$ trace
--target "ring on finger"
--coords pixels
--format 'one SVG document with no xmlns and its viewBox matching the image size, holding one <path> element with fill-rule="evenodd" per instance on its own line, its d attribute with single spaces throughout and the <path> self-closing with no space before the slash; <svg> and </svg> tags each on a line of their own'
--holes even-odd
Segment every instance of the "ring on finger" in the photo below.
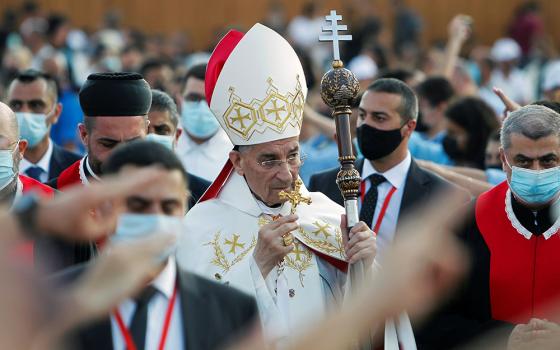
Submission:
<svg viewBox="0 0 560 350">
<path fill-rule="evenodd" d="M 289 233 L 282 236 L 283 245 L 287 247 L 288 246 L 290 246 L 293 242 L 293 236 Z"/>
</svg>

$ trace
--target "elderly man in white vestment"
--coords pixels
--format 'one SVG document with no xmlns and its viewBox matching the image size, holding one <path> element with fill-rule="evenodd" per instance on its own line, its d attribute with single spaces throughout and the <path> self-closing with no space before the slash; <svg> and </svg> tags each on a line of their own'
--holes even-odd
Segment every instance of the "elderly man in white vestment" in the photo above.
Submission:
<svg viewBox="0 0 560 350">
<path fill-rule="evenodd" d="M 183 267 L 240 289 L 256 297 L 266 336 L 273 341 L 284 342 L 321 317 L 330 305 L 335 305 L 342 300 L 346 287 L 346 273 L 349 264 L 362 260 L 367 270 L 372 268 L 376 251 L 375 236 L 363 221 L 351 228 L 348 241 L 343 237 L 347 235 L 341 224 L 344 209 L 320 193 L 309 193 L 299 180 L 298 172 L 303 160 L 298 141 L 307 90 L 303 69 L 294 50 L 280 35 L 263 25 L 257 24 L 246 34 L 231 30 L 216 47 L 208 64 L 206 75 L 206 96 L 209 106 L 235 146 L 221 173 L 198 203 L 186 216 L 186 238 L 177 251 L 178 261 Z M 294 196 L 296 188 L 303 199 L 298 205 L 281 195 L 282 191 Z"/>
</svg>

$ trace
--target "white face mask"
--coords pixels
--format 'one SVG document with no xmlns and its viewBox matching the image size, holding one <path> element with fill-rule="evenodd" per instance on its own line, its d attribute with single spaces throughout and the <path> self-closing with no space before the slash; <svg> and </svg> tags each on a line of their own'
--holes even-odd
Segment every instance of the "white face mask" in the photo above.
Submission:
<svg viewBox="0 0 560 350">
<path fill-rule="evenodd" d="M 167 135 L 162 135 L 151 133 L 146 136 L 145 140 L 150 141 L 152 141 L 163 145 L 170 150 L 174 150 L 174 140 L 173 136 Z"/>
<path fill-rule="evenodd" d="M 4 189 L 8 184 L 10 184 L 17 175 L 17 173 L 14 168 L 14 152 L 18 149 L 19 141 L 18 141 L 14 149 L 10 150 L 0 150 L 0 190 Z"/>
<path fill-rule="evenodd" d="M 167 250 L 161 257 L 162 261 L 174 254 L 179 243 L 179 239 L 183 230 L 183 218 L 179 217 L 157 214 L 141 214 L 125 213 L 120 215 L 114 235 L 109 239 L 114 243 L 125 243 L 153 235 L 162 233 L 175 235 L 177 239 L 175 244 Z"/>
</svg>

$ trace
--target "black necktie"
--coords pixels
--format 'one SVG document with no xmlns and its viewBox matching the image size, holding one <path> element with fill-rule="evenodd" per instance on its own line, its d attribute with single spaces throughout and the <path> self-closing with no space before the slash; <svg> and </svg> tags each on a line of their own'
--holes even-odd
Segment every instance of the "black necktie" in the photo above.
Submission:
<svg viewBox="0 0 560 350">
<path fill-rule="evenodd" d="M 359 217 L 361 221 L 365 222 L 370 228 L 373 224 L 373 219 L 376 207 L 378 196 L 378 186 L 386 181 L 385 177 L 381 175 L 377 174 L 373 174 L 366 178 L 370 181 L 371 185 L 364 198 L 361 208 Z"/>
<path fill-rule="evenodd" d="M 135 345 L 137 350 L 144 350 L 145 346 L 146 332 L 147 328 L 148 312 L 148 305 L 151 299 L 157 291 L 153 286 L 149 286 L 142 291 L 142 292 L 136 299 L 136 309 L 132 318 L 129 328 L 131 334 Z"/>
<path fill-rule="evenodd" d="M 38 166 L 32 166 L 25 171 L 26 175 L 40 182 L 42 182 L 40 178 L 43 173 L 44 173 L 43 169 Z"/>
</svg>

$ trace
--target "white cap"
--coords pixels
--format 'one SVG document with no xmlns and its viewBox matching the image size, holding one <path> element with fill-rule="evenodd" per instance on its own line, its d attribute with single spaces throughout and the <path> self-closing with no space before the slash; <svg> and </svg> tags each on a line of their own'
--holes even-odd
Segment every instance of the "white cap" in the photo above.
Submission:
<svg viewBox="0 0 560 350">
<path fill-rule="evenodd" d="M 239 41 L 225 62 L 218 77 L 211 96 L 210 107 L 221 126 L 225 131 L 234 145 L 253 145 L 298 136 L 300 132 L 307 89 L 303 68 L 296 53 L 287 41 L 272 29 L 257 23 Z"/>
<path fill-rule="evenodd" d="M 544 77 L 542 85 L 542 89 L 544 92 L 560 88 L 560 61 L 555 61 L 546 66 L 544 73 Z"/>
<path fill-rule="evenodd" d="M 495 61 L 500 62 L 504 62 L 514 60 L 520 58 L 521 54 L 521 49 L 517 42 L 510 38 L 503 38 L 496 41 L 493 46 L 490 53 L 491 58 Z"/>
<path fill-rule="evenodd" d="M 360 81 L 365 80 L 369 80 L 374 79 L 378 71 L 378 67 L 375 62 L 370 56 L 362 54 L 355 57 L 349 62 L 348 69 L 353 72 L 356 78 Z"/>
</svg>

